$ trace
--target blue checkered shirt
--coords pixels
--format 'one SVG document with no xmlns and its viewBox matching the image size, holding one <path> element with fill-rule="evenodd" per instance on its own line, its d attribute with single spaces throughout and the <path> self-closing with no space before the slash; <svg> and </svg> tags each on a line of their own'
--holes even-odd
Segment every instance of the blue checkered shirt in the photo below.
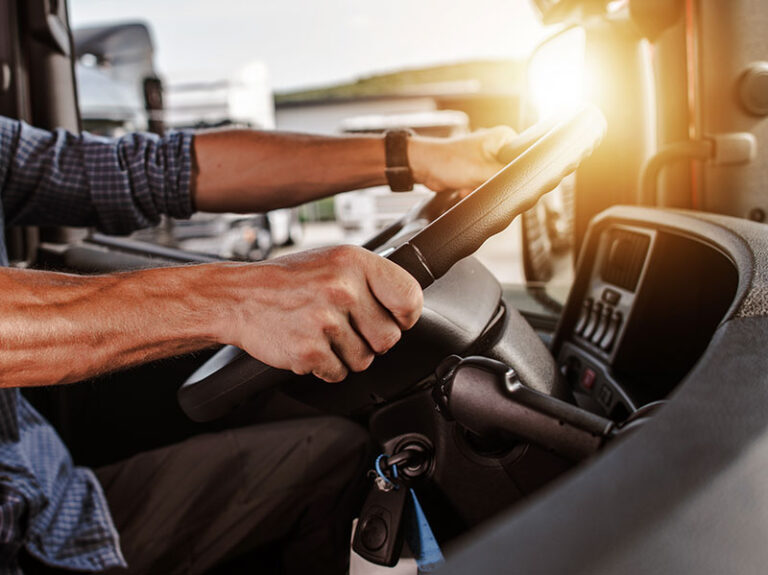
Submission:
<svg viewBox="0 0 768 575">
<path fill-rule="evenodd" d="M 0 264 L 8 265 L 4 241 L 4 225 L 46 225 L 95 226 L 108 233 L 125 233 L 157 223 L 163 213 L 178 218 L 188 218 L 193 211 L 190 188 L 192 134 L 173 132 L 162 138 L 153 135 L 135 134 L 116 139 L 39 130 L 24 123 L 0 117 Z M 69 453 L 51 425 L 13 387 L 0 389 L 0 573 L 20 573 L 15 557 L 22 547 L 45 564 L 74 570 L 92 572 L 125 565 L 118 539 L 101 486 L 91 470 L 74 466 Z"/>
</svg>

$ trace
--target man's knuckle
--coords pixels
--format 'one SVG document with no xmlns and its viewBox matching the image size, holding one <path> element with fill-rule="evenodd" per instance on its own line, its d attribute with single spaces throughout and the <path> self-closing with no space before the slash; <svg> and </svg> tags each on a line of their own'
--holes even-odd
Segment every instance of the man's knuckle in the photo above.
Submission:
<svg viewBox="0 0 768 575">
<path fill-rule="evenodd" d="M 347 309 L 355 304 L 358 296 L 349 284 L 340 280 L 336 280 L 325 287 L 325 294 L 327 299 L 334 307 Z"/>
<path fill-rule="evenodd" d="M 337 383 L 343 381 L 346 377 L 348 373 L 347 369 L 342 366 L 337 367 L 331 367 L 319 368 L 313 371 L 313 374 L 320 379 L 332 383 Z"/>
<path fill-rule="evenodd" d="M 389 350 L 397 344 L 401 337 L 401 333 L 400 329 L 393 326 L 393 328 L 381 334 L 373 344 L 373 348 L 376 353 L 383 353 Z"/>
<path fill-rule="evenodd" d="M 415 323 L 421 312 L 423 304 L 423 295 L 420 286 L 414 281 L 409 281 L 403 287 L 398 303 L 392 311 L 401 318 L 409 323 Z"/>
<path fill-rule="evenodd" d="M 337 246 L 331 249 L 329 253 L 329 259 L 335 263 L 341 265 L 347 265 L 356 261 L 359 255 L 359 248 L 351 245 L 340 245 L 342 246 Z"/>
<path fill-rule="evenodd" d="M 412 311 L 420 314 L 423 304 L 423 293 L 419 284 L 415 280 L 409 283 L 407 294 L 407 300 Z"/>
<path fill-rule="evenodd" d="M 298 350 L 299 365 L 310 371 L 324 360 L 325 351 L 316 345 L 306 345 Z"/>
<path fill-rule="evenodd" d="M 311 373 L 314 367 L 308 354 L 308 350 L 303 348 L 294 349 L 293 357 L 291 363 L 291 370 L 298 375 L 305 375 Z"/>
<path fill-rule="evenodd" d="M 342 325 L 337 321 L 329 316 L 322 324 L 322 332 L 325 337 L 332 342 L 337 340 L 338 338 L 342 336 L 344 329 Z"/>
<path fill-rule="evenodd" d="M 312 370 L 310 366 L 302 364 L 296 363 L 291 367 L 291 371 L 295 374 L 301 376 L 309 374 Z"/>
<path fill-rule="evenodd" d="M 306 333 L 311 334 L 324 334 L 335 325 L 335 321 L 333 315 L 327 307 L 323 306 L 317 306 L 308 312 L 307 319 L 307 324 L 308 328 Z"/>
<path fill-rule="evenodd" d="M 353 372 L 362 372 L 366 370 L 371 364 L 374 358 L 374 354 L 370 352 L 365 352 L 353 358 L 349 366 Z"/>
</svg>

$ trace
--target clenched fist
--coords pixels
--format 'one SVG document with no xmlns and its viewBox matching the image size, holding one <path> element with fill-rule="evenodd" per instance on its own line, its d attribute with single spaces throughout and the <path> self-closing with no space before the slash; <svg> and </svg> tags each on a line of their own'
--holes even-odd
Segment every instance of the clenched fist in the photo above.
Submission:
<svg viewBox="0 0 768 575">
<path fill-rule="evenodd" d="M 341 246 L 308 251 L 238 268 L 239 286 L 235 318 L 227 328 L 226 342 L 236 345 L 267 364 L 299 374 L 311 373 L 329 383 L 344 380 L 349 371 L 364 371 L 378 354 L 382 354 L 394 346 L 401 337 L 401 332 L 412 327 L 420 316 L 423 302 L 421 288 L 414 278 L 397 265 L 364 249 L 352 246 Z"/>
</svg>

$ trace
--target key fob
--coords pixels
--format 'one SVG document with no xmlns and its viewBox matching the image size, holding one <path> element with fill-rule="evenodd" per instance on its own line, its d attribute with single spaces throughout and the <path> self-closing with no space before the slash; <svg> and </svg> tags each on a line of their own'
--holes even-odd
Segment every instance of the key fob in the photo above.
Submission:
<svg viewBox="0 0 768 575">
<path fill-rule="evenodd" d="M 409 491 L 404 485 L 388 490 L 383 490 L 375 483 L 371 489 L 361 511 L 353 541 L 353 550 L 365 559 L 376 564 L 391 567 L 398 562 L 402 550 L 403 538 L 403 518 Z"/>
</svg>

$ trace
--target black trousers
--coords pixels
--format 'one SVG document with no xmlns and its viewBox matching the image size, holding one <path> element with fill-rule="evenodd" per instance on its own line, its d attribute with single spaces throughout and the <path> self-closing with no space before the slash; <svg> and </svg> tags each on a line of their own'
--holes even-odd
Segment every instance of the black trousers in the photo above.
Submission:
<svg viewBox="0 0 768 575">
<path fill-rule="evenodd" d="M 193 437 L 180 443 L 138 454 L 126 460 L 95 470 L 106 494 L 129 568 L 112 570 L 116 574 L 234 573 L 343 574 L 348 570 L 351 522 L 361 503 L 370 453 L 367 432 L 347 420 L 333 417 L 315 417 L 242 427 Z M 26 573 L 51 573 L 25 557 L 21 564 Z"/>
</svg>

